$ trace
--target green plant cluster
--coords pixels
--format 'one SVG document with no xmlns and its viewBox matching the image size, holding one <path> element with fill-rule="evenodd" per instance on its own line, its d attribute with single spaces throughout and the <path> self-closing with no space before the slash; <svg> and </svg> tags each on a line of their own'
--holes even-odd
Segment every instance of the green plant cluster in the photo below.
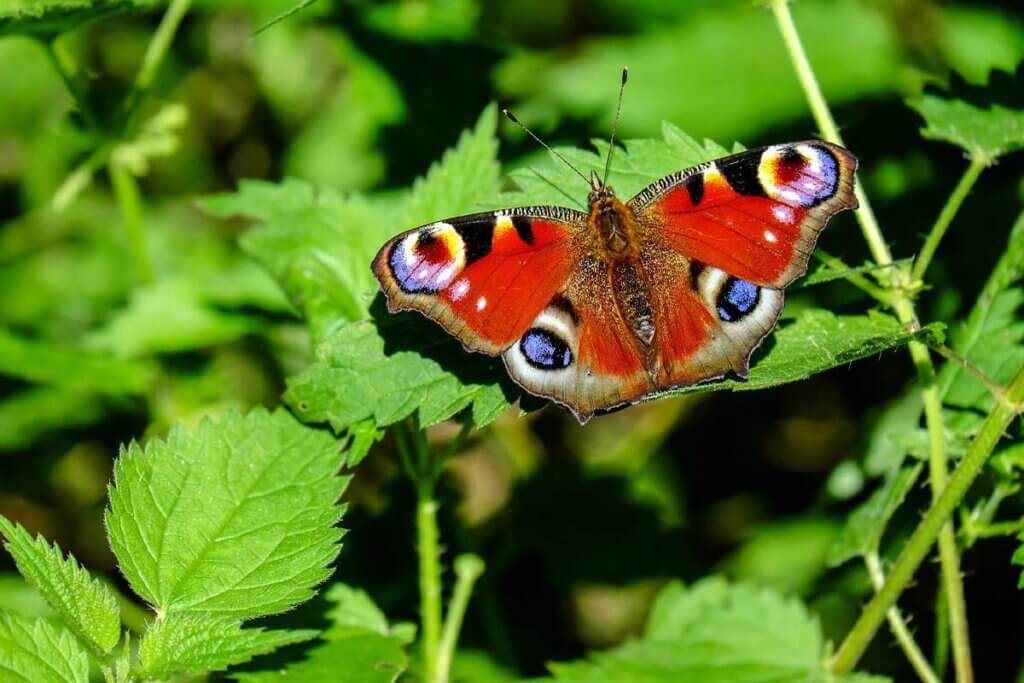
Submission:
<svg viewBox="0 0 1024 683">
<path fill-rule="evenodd" d="M 1004 618 L 1024 601 L 1024 235 L 1024 10 L 993 5 L 851 0 L 659 2 L 655 0 L 472 0 L 300 1 L 14 0 L 0 6 L 0 539 L 0 681 L 493 682 L 513 681 L 754 683 L 1020 680 L 1022 624 Z M 667 173 L 754 145 L 813 136 L 848 145 L 861 158 L 857 214 L 838 217 L 825 233 L 810 274 L 791 288 L 782 322 L 753 360 L 750 377 L 676 389 L 583 426 L 510 382 L 499 359 L 472 354 L 421 315 L 388 313 L 368 264 L 396 232 L 445 217 L 515 205 L 580 205 L 586 193 L 574 171 L 501 122 L 498 99 L 559 144 L 558 151 L 585 174 L 603 168 L 610 144 L 598 138 L 611 124 L 613 85 L 623 63 L 632 71 L 609 183 L 625 198 Z"/>
</svg>

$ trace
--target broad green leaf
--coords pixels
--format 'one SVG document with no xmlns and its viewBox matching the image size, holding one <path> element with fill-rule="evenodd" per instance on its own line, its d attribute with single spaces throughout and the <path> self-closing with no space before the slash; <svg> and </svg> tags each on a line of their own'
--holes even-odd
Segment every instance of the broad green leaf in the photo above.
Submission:
<svg viewBox="0 0 1024 683">
<path fill-rule="evenodd" d="M 846 269 L 836 269 L 829 265 L 823 264 L 800 281 L 800 286 L 809 286 L 833 281 L 846 278 L 852 275 L 878 272 L 890 268 L 903 268 L 913 263 L 911 258 L 897 260 L 890 266 L 883 267 L 876 264 L 867 264 Z"/>
<path fill-rule="evenodd" d="M 822 309 L 810 309 L 801 312 L 793 323 L 782 322 L 766 343 L 769 347 L 766 353 L 755 353 L 747 380 L 728 379 L 720 382 L 698 385 L 671 390 L 665 394 L 701 392 L 728 389 L 735 391 L 757 390 L 803 379 L 819 372 L 846 365 L 853 361 L 874 356 L 882 352 L 903 346 L 915 338 L 942 339 L 941 327 L 928 326 L 915 333 L 906 331 L 894 317 L 872 311 L 863 316 L 838 316 Z"/>
<path fill-rule="evenodd" d="M 364 459 L 373 445 L 384 437 L 385 432 L 377 427 L 376 423 L 372 418 L 349 425 L 347 434 L 350 439 L 346 449 L 346 466 L 355 467 Z"/>
<path fill-rule="evenodd" d="M 177 426 L 165 440 L 150 441 L 144 448 L 135 442 L 123 449 L 116 464 L 106 519 L 112 547 L 133 589 L 162 614 L 192 613 L 239 620 L 281 612 L 312 596 L 315 586 L 329 577 L 343 531 L 335 526 L 345 510 L 337 502 L 349 480 L 336 474 L 340 462 L 339 445 L 329 434 L 305 427 L 283 410 L 271 414 L 260 408 L 242 416 L 232 412 L 215 422 L 206 419 L 193 433 Z"/>
<path fill-rule="evenodd" d="M 115 358 L 107 354 L 44 341 L 24 338 L 0 328 L 0 374 L 35 382 L 111 395 L 131 395 L 144 393 L 149 387 L 154 375 L 154 367 L 147 362 Z"/>
<path fill-rule="evenodd" d="M 474 423 L 481 426 L 492 421 L 517 397 L 518 391 L 512 388 L 499 359 L 465 352 L 459 343 L 434 325 L 413 315 L 408 314 L 394 319 L 385 319 L 379 325 L 366 321 L 349 324 L 328 335 L 318 346 L 314 363 L 298 376 L 289 379 L 285 400 L 305 422 L 329 422 L 336 432 L 370 421 L 379 426 L 391 424 L 417 412 L 422 425 L 434 425 L 471 405 Z"/>
<path fill-rule="evenodd" d="M 979 367 L 997 382 L 1005 386 L 1024 365 L 1024 319 L 1020 314 L 1024 301 L 1024 212 L 1011 230 L 1008 244 L 988 279 L 965 323 L 951 330 L 951 345 L 956 352 Z M 948 362 L 940 372 L 938 382 L 945 404 L 957 408 L 976 411 L 982 414 L 988 413 L 995 399 L 980 381 L 956 362 Z"/>
<path fill-rule="evenodd" d="M 0 401 L 0 451 L 10 451 L 25 448 L 43 436 L 63 429 L 88 425 L 100 419 L 105 413 L 104 399 L 96 394 L 82 390 L 48 386 L 34 386 L 9 395 Z"/>
<path fill-rule="evenodd" d="M 747 584 L 730 584 L 716 577 L 703 580 L 688 589 L 675 582 L 664 588 L 655 603 L 643 638 L 606 652 L 595 653 L 583 661 L 550 665 L 555 680 L 594 683 L 655 683 L 699 680 L 703 683 L 824 683 L 828 681 L 851 683 L 855 678 L 830 679 L 823 670 L 824 644 L 820 626 L 799 601 Z"/>
<path fill-rule="evenodd" d="M 223 670 L 284 646 L 313 639 L 318 635 L 316 630 L 267 630 L 260 628 L 242 628 L 241 622 L 220 618 L 211 619 L 200 615 L 186 614 L 169 616 L 158 620 L 143 634 L 139 647 L 139 655 L 142 673 L 149 678 L 164 679 L 179 673 L 202 673 Z"/>
<path fill-rule="evenodd" d="M 906 451 L 897 441 L 899 435 L 914 430 L 919 423 L 923 409 L 921 393 L 916 386 L 911 386 L 896 398 L 886 404 L 872 426 L 868 439 L 868 444 L 864 459 L 865 470 L 869 475 L 878 476 L 891 472 L 903 462 Z"/>
<path fill-rule="evenodd" d="M 130 357 L 156 353 L 173 353 L 212 346 L 232 341 L 258 330 L 260 324 L 249 316 L 217 309 L 207 304 L 199 284 L 187 277 L 179 277 L 164 280 L 136 289 L 128 306 L 113 316 L 109 323 L 88 336 L 88 342 L 94 348 L 106 350 L 122 357 Z"/>
<path fill-rule="evenodd" d="M 17 567 L 24 578 L 40 592 L 53 609 L 59 613 L 68 627 L 101 655 L 111 653 L 121 636 L 120 613 L 115 596 L 105 585 L 95 578 L 70 555 L 65 558 L 58 545 L 48 543 L 41 535 L 33 539 L 24 528 L 0 516 L 0 531 L 6 539 L 4 546 L 14 559 Z"/>
<path fill-rule="evenodd" d="M 1024 65 L 1013 76 L 999 71 L 991 72 L 988 86 L 970 86 L 954 75 L 949 91 L 943 93 L 929 92 L 907 102 L 924 118 L 926 125 L 920 132 L 925 138 L 944 141 L 961 147 L 973 156 L 991 162 L 1001 156 L 1024 148 L 1024 107 L 1018 95 L 1024 85 Z"/>
<path fill-rule="evenodd" d="M 0 36 L 7 34 L 24 34 L 37 36 L 47 39 L 58 34 L 78 27 L 89 21 L 103 17 L 126 13 L 155 4 L 154 0 L 44 0 L 24 3 L 16 1 L 0 10 Z"/>
<path fill-rule="evenodd" d="M 861 505 L 848 516 L 845 527 L 828 551 L 828 564 L 833 567 L 837 566 L 856 556 L 863 556 L 879 549 L 879 545 L 886 526 L 913 487 L 921 470 L 921 463 L 916 463 L 893 471 L 882 485 Z"/>
<path fill-rule="evenodd" d="M 495 71 L 495 83 L 503 95 L 521 100 L 512 107 L 529 126 L 539 121 L 553 122 L 563 118 L 596 119 L 597 131 L 610 130 L 618 74 L 625 63 L 631 69 L 619 131 L 628 136 L 655 130 L 662 120 L 673 121 L 689 130 L 718 139 L 744 139 L 762 130 L 807 117 L 806 101 L 771 14 L 744 3 L 716 3 L 676 23 L 660 22 L 654 29 L 633 35 L 587 38 L 566 49 L 514 53 Z M 871 94 L 889 92 L 900 86 L 900 42 L 881 14 L 857 0 L 823 1 L 804 0 L 792 5 L 796 23 L 826 98 L 833 106 Z"/>
<path fill-rule="evenodd" d="M 16 614 L 25 617 L 42 617 L 56 622 L 59 618 L 57 614 L 49 605 L 39 591 L 32 586 L 20 575 L 14 572 L 1 572 L 0 577 L 0 613 Z"/>
<path fill-rule="evenodd" d="M 86 651 L 69 631 L 40 618 L 28 618 L 0 612 L 0 680 L 29 683 L 89 683 L 89 659 Z"/>
<path fill-rule="evenodd" d="M 234 674 L 235 679 L 244 683 L 261 683 L 283 679 L 290 682 L 315 683 L 326 680 L 348 683 L 393 683 L 407 666 L 407 658 L 402 646 L 413 640 L 405 624 L 389 625 L 385 615 L 365 592 L 341 583 L 336 583 L 323 595 L 332 606 L 325 616 L 332 623 L 320 636 L 327 642 L 310 650 L 302 661 L 287 665 L 283 671 L 272 671 Z"/>
</svg>

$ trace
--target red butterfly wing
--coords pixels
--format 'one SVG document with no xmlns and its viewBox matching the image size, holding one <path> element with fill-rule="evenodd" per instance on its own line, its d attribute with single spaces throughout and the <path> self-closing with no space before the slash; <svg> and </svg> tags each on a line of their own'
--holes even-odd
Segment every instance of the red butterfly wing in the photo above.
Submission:
<svg viewBox="0 0 1024 683">
<path fill-rule="evenodd" d="M 805 141 L 744 152 L 689 169 L 657 181 L 634 197 L 628 204 L 662 245 L 702 264 L 713 266 L 735 277 L 760 285 L 781 288 L 804 273 L 818 236 L 829 218 L 838 211 L 858 206 L 853 192 L 856 158 L 842 147 L 819 141 Z"/>
<path fill-rule="evenodd" d="M 585 224 L 586 215 L 572 210 L 553 207 L 533 207 L 472 215 L 441 221 L 401 233 L 382 247 L 373 263 L 373 271 L 382 284 L 390 310 L 417 310 L 441 324 L 470 350 L 497 355 L 514 343 L 569 279 L 576 259 L 571 240 Z"/>
</svg>

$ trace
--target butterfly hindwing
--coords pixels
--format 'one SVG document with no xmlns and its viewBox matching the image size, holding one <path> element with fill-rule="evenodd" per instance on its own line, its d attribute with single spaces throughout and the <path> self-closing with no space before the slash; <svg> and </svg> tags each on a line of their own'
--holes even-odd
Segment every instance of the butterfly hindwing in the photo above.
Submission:
<svg viewBox="0 0 1024 683">
<path fill-rule="evenodd" d="M 747 151 L 694 167 L 655 181 L 628 203 L 662 248 L 672 250 L 746 281 L 781 289 L 804 273 L 821 229 L 836 212 L 857 206 L 853 188 L 856 159 L 847 149 L 820 141 L 807 141 Z"/>
<path fill-rule="evenodd" d="M 531 207 L 504 211 L 482 213 L 440 221 L 403 232 L 382 247 L 373 263 L 373 271 L 381 282 L 391 311 L 416 310 L 436 321 L 471 350 L 498 355 L 519 338 L 532 321 L 569 279 L 574 263 L 573 238 L 585 223 L 586 215 L 573 210 L 550 207 Z"/>
</svg>

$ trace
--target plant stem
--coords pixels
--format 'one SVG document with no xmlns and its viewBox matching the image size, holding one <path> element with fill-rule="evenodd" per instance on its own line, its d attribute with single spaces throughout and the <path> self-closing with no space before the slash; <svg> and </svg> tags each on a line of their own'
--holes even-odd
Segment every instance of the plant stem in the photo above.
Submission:
<svg viewBox="0 0 1024 683">
<path fill-rule="evenodd" d="M 149 43 L 141 66 L 134 83 L 135 90 L 142 93 L 149 88 L 179 26 L 190 6 L 190 0 L 172 0 L 164 14 L 158 27 Z"/>
<path fill-rule="evenodd" d="M 950 528 L 939 536 L 943 586 L 947 594 L 958 683 L 972 682 L 968 628 L 954 532 L 950 523 Z M 908 347 L 920 381 L 930 445 L 930 485 L 935 496 L 944 489 L 946 472 L 943 419 L 940 396 L 935 381 L 935 370 L 927 349 L 921 342 L 911 341 Z M 816 122 L 826 140 L 842 145 L 842 139 L 805 53 L 789 9 L 788 0 L 771 0 L 770 4 Z M 881 266 L 892 265 L 893 259 L 861 183 L 855 182 L 855 193 L 860 206 L 856 214 L 866 241 L 874 259 Z M 889 280 L 893 298 L 892 305 L 901 323 L 909 327 L 919 326 L 913 303 L 908 294 L 906 272 L 895 267 L 890 273 Z M 880 615 L 851 665 L 855 662 L 884 618 Z"/>
<path fill-rule="evenodd" d="M 136 181 L 130 172 L 118 163 L 112 160 L 108 165 L 108 170 L 117 201 L 126 227 L 131 251 L 138 275 L 142 282 L 151 282 L 154 277 L 153 267 L 149 258 L 146 245 L 145 228 L 142 220 L 140 195 Z"/>
<path fill-rule="evenodd" d="M 447 683 L 459 634 L 474 584 L 484 571 L 485 565 L 477 555 L 465 554 L 456 558 L 454 564 L 456 582 L 445 619 L 436 672 L 436 683 Z"/>
<path fill-rule="evenodd" d="M 922 279 L 944 235 L 970 191 L 976 182 L 981 173 L 989 165 L 989 159 L 980 155 L 974 155 L 951 195 L 950 195 L 930 231 L 916 259 L 912 272 L 912 279 L 917 282 Z"/>
<path fill-rule="evenodd" d="M 886 582 L 865 607 L 861 615 L 828 665 L 829 671 L 835 675 L 849 674 L 875 634 L 889 609 L 909 582 L 948 520 L 982 469 L 986 461 L 1012 419 L 1019 413 L 1024 402 L 1024 368 L 1016 376 L 1007 391 L 1008 401 L 994 406 L 949 481 L 913 533 L 894 563 Z"/>
<path fill-rule="evenodd" d="M 891 630 L 920 679 L 925 683 L 940 683 L 940 680 L 930 666 L 917 644 L 898 608 L 895 604 L 887 612 L 887 617 Z M 872 584 L 877 592 L 884 584 L 884 575 L 878 553 L 873 551 L 864 556 L 864 560 Z"/>
<path fill-rule="evenodd" d="M 438 681 L 438 661 L 441 627 L 441 576 L 439 534 L 437 523 L 438 504 L 433 498 L 431 490 L 420 487 L 416 514 L 418 542 L 420 605 L 422 628 L 422 651 L 425 682 L 432 683 Z"/>
</svg>

